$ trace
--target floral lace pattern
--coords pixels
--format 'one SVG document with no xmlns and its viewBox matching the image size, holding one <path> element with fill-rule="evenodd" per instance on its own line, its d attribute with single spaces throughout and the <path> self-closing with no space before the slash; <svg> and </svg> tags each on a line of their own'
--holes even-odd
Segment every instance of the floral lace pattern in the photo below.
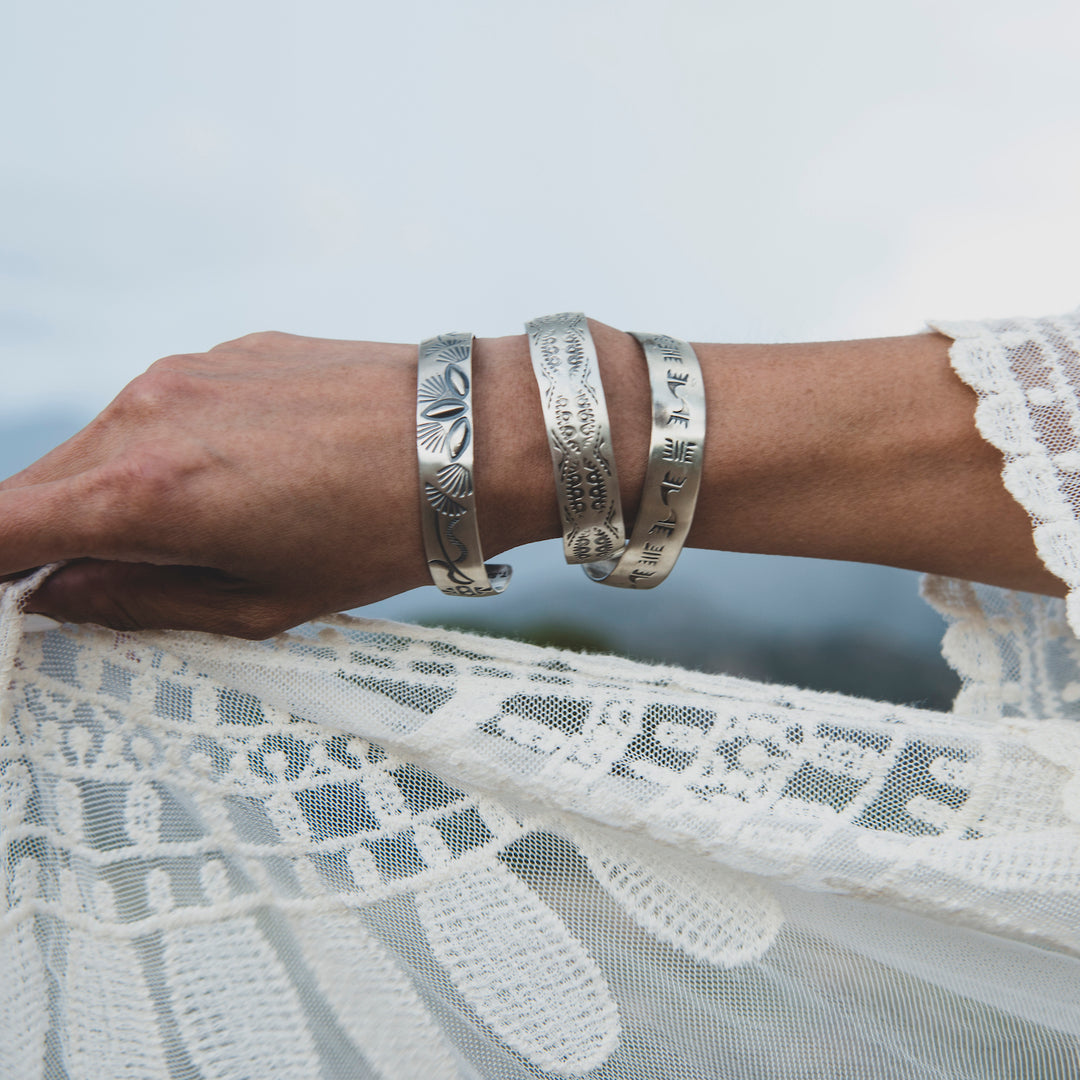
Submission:
<svg viewBox="0 0 1080 1080">
<path fill-rule="evenodd" d="M 942 989 L 956 976 L 897 959 L 823 934 L 798 897 L 816 895 L 830 905 L 883 903 L 986 933 L 1078 951 L 1079 825 L 1068 809 L 1068 774 L 1022 724 L 1006 732 L 985 722 L 426 629 L 341 618 L 257 644 L 184 634 L 119 635 L 88 627 L 20 635 L 17 588 L 6 591 L 0 615 L 0 653 L 9 670 L 0 761 L 4 889 L 0 952 L 7 978 L 0 993 L 0 1074 L 24 1077 L 314 1077 L 721 1076 L 751 1054 L 769 1076 L 789 1054 L 845 1076 L 837 1050 L 807 1049 L 838 1017 L 821 982 L 828 949 L 901 1001 L 915 983 Z M 877 1059 L 878 1076 L 894 1075 L 899 1058 L 934 1061 L 934 1040 L 884 1051 L 865 1018 L 851 1022 L 852 1069 Z M 1028 1035 L 1038 1051 L 1080 1032 L 1068 1016 L 1050 1033 Z M 1071 961 L 1046 954 L 1043 981 L 1068 977 Z M 865 992 L 852 984 L 852 1010 L 863 1011 Z M 989 991 L 948 988 L 949 1000 Z M 1008 998 L 982 1001 L 1008 1016 Z"/>
</svg>

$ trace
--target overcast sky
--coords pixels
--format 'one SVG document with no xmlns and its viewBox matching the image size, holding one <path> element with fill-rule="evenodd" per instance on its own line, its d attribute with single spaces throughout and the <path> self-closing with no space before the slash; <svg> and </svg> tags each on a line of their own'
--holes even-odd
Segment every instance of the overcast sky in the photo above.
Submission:
<svg viewBox="0 0 1080 1080">
<path fill-rule="evenodd" d="M 0 417 L 10 424 L 45 412 L 91 416 L 153 359 L 261 329 L 410 341 L 453 327 L 485 334 L 515 332 L 529 316 L 579 308 L 616 325 L 712 340 L 801 340 L 913 332 L 929 317 L 1035 314 L 1072 308 L 1080 299 L 1075 253 L 1080 247 L 1080 4 L 1059 2 L 804 0 L 601 0 L 369 2 L 365 0 L 13 0 L 5 5 L 0 70 Z"/>
<path fill-rule="evenodd" d="M 617 325 L 668 330 L 693 339 L 776 340 L 909 332 L 928 316 L 1005 315 L 1071 308 L 1080 298 L 1073 250 L 1079 238 L 1080 4 L 1049 2 L 698 1 L 370 3 L 365 0 L 185 0 L 174 2 L 36 2 L 7 4 L 0 78 L 0 327 L 7 412 L 64 402 L 95 409 L 154 358 L 268 327 L 326 335 L 412 340 L 448 327 L 511 333 L 529 316 L 580 307 Z"/>
</svg>

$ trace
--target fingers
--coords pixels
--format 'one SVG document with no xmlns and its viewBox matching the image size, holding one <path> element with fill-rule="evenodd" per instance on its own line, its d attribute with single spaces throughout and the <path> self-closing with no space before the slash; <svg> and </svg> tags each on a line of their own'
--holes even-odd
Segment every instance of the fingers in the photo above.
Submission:
<svg viewBox="0 0 1080 1080">
<path fill-rule="evenodd" d="M 303 617 L 287 614 L 279 606 L 265 600 L 258 589 L 216 570 L 197 567 L 82 560 L 65 565 L 43 583 L 29 600 L 26 610 L 68 622 L 92 622 L 117 630 L 161 629 L 194 630 L 252 639 L 268 638 L 301 621 Z"/>
<path fill-rule="evenodd" d="M 0 482 L 0 490 L 7 489 L 68 478 L 93 467 L 104 460 L 105 448 L 95 444 L 95 440 L 89 436 L 90 428 L 85 428 L 23 469 Z"/>
<path fill-rule="evenodd" d="M 37 566 L 86 556 L 112 558 L 138 557 L 141 546 L 139 533 L 145 532 L 145 524 L 136 523 L 134 515 L 146 501 L 133 482 L 126 495 L 120 477 L 110 478 L 95 471 L 60 480 L 0 490 L 0 575 L 9 575 Z"/>
<path fill-rule="evenodd" d="M 190 378 L 190 372 L 204 366 L 207 353 L 166 357 L 158 361 L 124 388 L 100 415 L 60 445 L 18 473 L 0 482 L 0 490 L 62 479 L 99 467 L 118 455 L 131 443 L 161 440 L 160 422 L 171 418 L 178 407 L 190 398 L 199 381 Z"/>
<path fill-rule="evenodd" d="M 143 445 L 98 467 L 66 478 L 0 489 L 0 578 L 36 566 L 84 557 L 163 564 L 194 562 L 185 549 L 193 524 L 183 480 L 193 471 L 172 448 Z"/>
<path fill-rule="evenodd" d="M 90 486 L 74 478 L 0 490 L 0 573 L 6 577 L 37 566 L 95 553 L 95 532 L 100 531 L 98 507 L 91 504 L 98 502 Z"/>
</svg>

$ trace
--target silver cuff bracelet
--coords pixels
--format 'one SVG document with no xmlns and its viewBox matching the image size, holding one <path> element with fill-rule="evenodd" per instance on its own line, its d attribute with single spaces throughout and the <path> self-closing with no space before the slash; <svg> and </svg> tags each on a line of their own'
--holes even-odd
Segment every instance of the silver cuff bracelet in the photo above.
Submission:
<svg viewBox="0 0 1080 1080">
<path fill-rule="evenodd" d="M 591 579 L 612 586 L 643 589 L 658 586 L 674 566 L 690 529 L 701 482 L 705 432 L 705 395 L 700 365 L 690 344 L 666 335 L 634 333 L 645 352 L 653 401 L 653 419 L 650 450 L 640 507 L 630 541 L 620 555 L 608 561 L 591 563 L 582 568 Z"/>
<path fill-rule="evenodd" d="M 625 544 L 625 531 L 607 413 L 598 368 L 595 347 L 583 313 L 562 313 L 532 320 L 526 324 L 532 362 L 539 388 L 551 453 L 564 542 L 564 553 L 567 563 L 589 563 L 612 558 Z"/>
<path fill-rule="evenodd" d="M 421 494 L 422 533 L 426 557 L 433 582 L 445 594 L 457 596 L 491 596 L 504 591 L 513 570 L 506 564 L 483 564 L 477 521 L 473 482 L 472 415 L 471 400 L 473 335 L 469 333 L 448 333 L 421 342 L 419 349 L 417 409 L 417 441 Z"/>
</svg>

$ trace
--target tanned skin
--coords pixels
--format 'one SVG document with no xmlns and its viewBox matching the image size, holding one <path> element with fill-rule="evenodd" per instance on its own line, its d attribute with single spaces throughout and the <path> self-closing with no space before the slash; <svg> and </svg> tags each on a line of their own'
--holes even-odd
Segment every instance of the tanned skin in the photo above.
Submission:
<svg viewBox="0 0 1080 1080">
<path fill-rule="evenodd" d="M 175 627 L 262 639 L 312 617 L 366 604 L 430 582 L 421 548 L 414 426 L 416 347 L 263 333 L 155 363 L 84 430 L 0 486 L 0 576 L 10 577 L 46 563 L 68 560 L 34 595 L 29 608 L 63 620 L 96 622 L 119 629 Z M 1028 517 L 1001 485 L 1001 457 L 974 428 L 975 395 L 952 373 L 945 336 L 929 333 L 897 338 L 788 345 L 694 344 L 705 374 L 709 427 L 701 495 L 689 544 L 695 547 L 873 562 L 1054 595 L 1065 589 L 1036 556 Z M 485 558 L 522 543 L 560 535 L 550 457 L 525 337 L 477 340 L 474 358 L 475 488 Z M 644 358 L 632 336 L 593 321 L 627 520 L 632 524 L 647 457 L 651 404 Z"/>
</svg>

